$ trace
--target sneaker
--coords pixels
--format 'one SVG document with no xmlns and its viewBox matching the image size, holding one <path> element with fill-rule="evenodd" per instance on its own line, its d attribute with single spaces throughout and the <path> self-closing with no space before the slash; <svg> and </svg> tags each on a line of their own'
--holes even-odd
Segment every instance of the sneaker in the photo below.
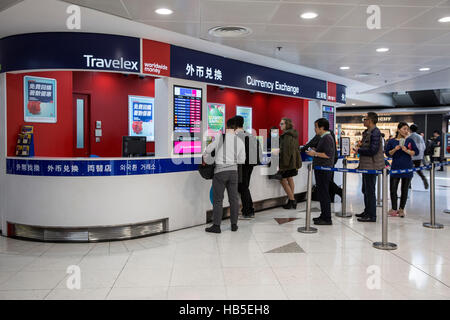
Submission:
<svg viewBox="0 0 450 320">
<path fill-rule="evenodd" d="M 405 213 L 404 209 L 399 209 L 398 212 L 398 216 L 401 216 L 399 217 L 404 218 L 406 215 L 406 211 Z"/>
<path fill-rule="evenodd" d="M 236 230 L 237 232 L 238 228 L 237 224 L 232 224 L 231 227 L 231 231 L 235 232 Z"/>
<path fill-rule="evenodd" d="M 317 225 L 332 225 L 332 221 L 331 220 L 329 221 L 321 219 L 317 219 L 319 220 L 314 220 L 314 224 Z"/>
<path fill-rule="evenodd" d="M 368 215 L 364 212 L 363 212 L 359 214 L 355 214 L 356 217 L 364 217 Z"/>
<path fill-rule="evenodd" d="M 390 211 L 389 209 L 388 215 L 391 217 L 398 217 L 399 215 L 399 211 L 391 209 Z"/>
<path fill-rule="evenodd" d="M 213 225 L 207 228 L 205 228 L 206 233 L 207 232 L 214 233 L 221 233 L 221 230 L 219 225 L 217 225 L 213 224 Z"/>
<path fill-rule="evenodd" d="M 362 222 L 376 222 L 376 219 L 373 219 L 368 216 L 363 216 L 365 217 L 358 218 L 357 221 Z"/>
</svg>

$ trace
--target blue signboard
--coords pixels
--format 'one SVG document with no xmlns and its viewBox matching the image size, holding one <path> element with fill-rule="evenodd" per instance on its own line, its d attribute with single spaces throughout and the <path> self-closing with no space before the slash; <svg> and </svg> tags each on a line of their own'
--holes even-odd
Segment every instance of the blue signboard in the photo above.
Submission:
<svg viewBox="0 0 450 320">
<path fill-rule="evenodd" d="M 85 69 L 118 71 L 132 73 L 140 73 L 141 68 L 140 49 L 140 39 L 136 38 L 114 35 L 90 33 L 61 32 L 53 33 L 37 33 L 11 36 L 0 40 L 0 72 L 42 69 Z"/>
<path fill-rule="evenodd" d="M 216 84 L 272 93 L 314 99 L 327 100 L 327 82 L 322 80 L 316 79 L 274 69 L 244 62 L 171 45 L 171 77 L 186 79 Z"/>
<path fill-rule="evenodd" d="M 7 174 L 19 175 L 42 176 L 112 176 L 135 175 L 158 174 L 189 171 L 196 171 L 201 161 L 201 157 L 195 158 L 171 159 L 158 159 L 150 158 L 146 159 L 114 160 L 50 160 L 16 159 L 7 159 Z"/>
</svg>

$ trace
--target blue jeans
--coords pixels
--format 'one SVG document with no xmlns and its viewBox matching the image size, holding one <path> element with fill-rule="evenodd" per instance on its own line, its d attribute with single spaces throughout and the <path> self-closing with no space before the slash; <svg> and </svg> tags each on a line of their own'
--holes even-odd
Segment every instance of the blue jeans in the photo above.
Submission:
<svg viewBox="0 0 450 320">
<path fill-rule="evenodd" d="M 364 200 L 365 208 L 364 212 L 370 219 L 376 220 L 376 186 L 377 174 L 362 174 L 362 191 L 364 195 Z"/>
</svg>

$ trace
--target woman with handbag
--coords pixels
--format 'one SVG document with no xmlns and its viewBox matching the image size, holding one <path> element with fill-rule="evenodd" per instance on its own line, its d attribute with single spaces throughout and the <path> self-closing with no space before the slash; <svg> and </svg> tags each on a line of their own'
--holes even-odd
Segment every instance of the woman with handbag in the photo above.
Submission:
<svg viewBox="0 0 450 320">
<path fill-rule="evenodd" d="M 298 169 L 302 167 L 302 162 L 299 148 L 298 137 L 298 132 L 293 127 L 292 120 L 288 118 L 282 118 L 280 124 L 280 128 L 283 132 L 280 138 L 279 163 L 280 173 L 282 178 L 280 182 L 288 197 L 288 202 L 282 207 L 286 209 L 296 209 L 297 203 L 294 196 L 295 188 L 293 177 L 298 174 Z"/>
<path fill-rule="evenodd" d="M 230 218 L 232 231 L 237 231 L 237 226 L 239 206 L 238 187 L 238 164 L 244 164 L 246 159 L 245 152 L 245 147 L 244 143 L 235 133 L 236 126 L 233 118 L 227 121 L 227 128 L 225 136 L 220 133 L 216 135 L 213 142 L 207 146 L 204 155 L 205 158 L 211 157 L 211 153 L 215 153 L 214 162 L 215 164 L 212 184 L 213 194 L 213 225 L 205 229 L 206 232 L 217 233 L 221 233 L 220 227 L 223 214 L 223 201 L 225 189 L 227 190 L 228 197 L 230 205 Z"/>
</svg>

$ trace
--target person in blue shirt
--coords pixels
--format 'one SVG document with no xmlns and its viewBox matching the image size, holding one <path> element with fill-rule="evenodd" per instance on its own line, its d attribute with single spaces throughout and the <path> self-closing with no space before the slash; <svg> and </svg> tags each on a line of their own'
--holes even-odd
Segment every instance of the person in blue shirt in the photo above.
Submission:
<svg viewBox="0 0 450 320">
<path fill-rule="evenodd" d="M 397 127 L 398 129 L 396 138 L 388 141 L 385 148 L 385 155 L 392 158 L 391 170 L 411 169 L 414 167 L 412 159 L 414 155 L 420 153 L 413 139 L 409 138 L 409 125 L 405 122 L 400 122 Z M 413 172 L 408 173 L 390 174 L 390 192 L 392 204 L 392 208 L 389 212 L 389 216 L 399 216 L 403 218 L 406 214 L 404 209 L 406 205 L 408 194 L 408 189 L 413 176 Z M 397 210 L 397 205 L 398 199 L 397 192 L 400 181 L 401 181 L 401 193 L 399 210 Z"/>
</svg>

